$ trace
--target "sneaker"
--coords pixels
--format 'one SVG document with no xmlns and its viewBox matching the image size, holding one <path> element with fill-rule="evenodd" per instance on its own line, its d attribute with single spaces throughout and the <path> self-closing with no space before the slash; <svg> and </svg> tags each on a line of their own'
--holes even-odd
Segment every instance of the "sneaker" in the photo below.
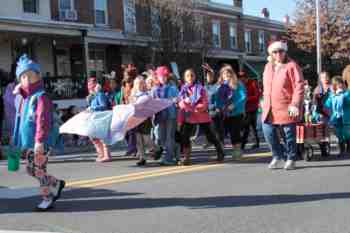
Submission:
<svg viewBox="0 0 350 233">
<path fill-rule="evenodd" d="M 46 199 L 42 200 L 42 201 L 36 208 L 37 211 L 46 211 L 53 208 L 53 206 L 54 202 L 52 198 L 48 198 L 50 199 Z"/>
<path fill-rule="evenodd" d="M 295 161 L 291 160 L 287 160 L 287 161 L 284 167 L 285 170 L 295 170 Z"/>
<path fill-rule="evenodd" d="M 278 166 L 281 161 L 281 160 L 274 158 L 273 159 L 270 163 L 268 167 L 270 169 L 278 169 L 279 167 Z"/>
<path fill-rule="evenodd" d="M 50 190 L 53 196 L 53 202 L 57 201 L 60 197 L 63 189 L 64 189 L 65 185 L 65 181 L 61 180 L 59 180 L 58 182 L 57 180 L 56 186 L 52 186 L 51 185 Z"/>
<path fill-rule="evenodd" d="M 144 159 L 140 159 L 142 160 L 138 161 L 136 165 L 139 166 L 145 166 L 146 164 L 146 160 Z"/>
</svg>

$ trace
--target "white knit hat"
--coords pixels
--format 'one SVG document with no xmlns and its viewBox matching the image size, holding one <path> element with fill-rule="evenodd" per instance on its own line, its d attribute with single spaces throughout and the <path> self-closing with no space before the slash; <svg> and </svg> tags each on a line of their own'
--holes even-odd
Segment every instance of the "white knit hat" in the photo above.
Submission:
<svg viewBox="0 0 350 233">
<path fill-rule="evenodd" d="M 286 42 L 278 41 L 274 41 L 276 42 L 271 43 L 268 48 L 268 52 L 270 55 L 275 51 L 279 50 L 283 50 L 287 52 L 288 51 L 288 47 Z"/>
</svg>

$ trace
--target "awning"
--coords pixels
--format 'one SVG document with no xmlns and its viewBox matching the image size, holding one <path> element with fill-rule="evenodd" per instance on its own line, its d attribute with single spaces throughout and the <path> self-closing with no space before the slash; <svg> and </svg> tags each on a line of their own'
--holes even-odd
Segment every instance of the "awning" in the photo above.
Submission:
<svg viewBox="0 0 350 233">
<path fill-rule="evenodd" d="M 86 38 L 88 43 L 102 44 L 123 45 L 128 46 L 126 45 L 143 46 L 148 46 L 151 41 L 151 38 L 147 37 L 143 37 L 135 35 L 136 36 L 127 36 L 123 33 L 120 31 L 115 31 L 99 29 L 95 29 L 93 30 L 89 30 Z"/>
<path fill-rule="evenodd" d="M 266 63 L 267 62 L 251 62 L 245 61 L 243 62 L 244 66 L 244 70 L 249 78 L 263 79 L 262 78 L 262 77 Z"/>
<path fill-rule="evenodd" d="M 64 22 L 33 20 L 28 20 L 24 21 L 23 19 L 11 18 L 4 18 L 0 17 L 0 31 L 13 32 L 19 32 L 39 34 L 44 34 L 68 36 L 82 36 L 82 30 L 89 28 L 91 26 L 84 24 L 78 24 L 74 23 L 70 24 Z"/>
</svg>

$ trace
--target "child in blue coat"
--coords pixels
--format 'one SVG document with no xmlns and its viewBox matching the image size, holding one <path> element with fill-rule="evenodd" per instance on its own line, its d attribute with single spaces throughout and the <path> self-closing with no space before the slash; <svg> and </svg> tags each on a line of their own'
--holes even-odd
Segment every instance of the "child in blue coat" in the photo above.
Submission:
<svg viewBox="0 0 350 233">
<path fill-rule="evenodd" d="M 102 88 L 97 82 L 97 78 L 93 77 L 88 80 L 88 87 L 89 95 L 87 99 L 89 106 L 88 110 L 93 112 L 100 111 L 106 111 L 110 109 L 110 104 L 108 100 L 108 98 L 102 90 Z M 112 158 L 111 157 L 110 151 L 108 146 L 99 139 L 91 139 L 91 140 L 95 147 L 97 152 L 97 157 L 96 162 L 110 162 Z"/>
</svg>

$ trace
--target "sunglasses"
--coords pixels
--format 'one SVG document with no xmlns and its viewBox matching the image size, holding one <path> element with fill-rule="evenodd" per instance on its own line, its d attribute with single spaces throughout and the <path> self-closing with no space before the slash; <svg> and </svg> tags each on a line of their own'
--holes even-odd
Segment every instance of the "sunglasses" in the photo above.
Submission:
<svg viewBox="0 0 350 233">
<path fill-rule="evenodd" d="M 277 50 L 272 52 L 273 54 L 284 53 L 286 51 L 282 50 Z"/>
</svg>

